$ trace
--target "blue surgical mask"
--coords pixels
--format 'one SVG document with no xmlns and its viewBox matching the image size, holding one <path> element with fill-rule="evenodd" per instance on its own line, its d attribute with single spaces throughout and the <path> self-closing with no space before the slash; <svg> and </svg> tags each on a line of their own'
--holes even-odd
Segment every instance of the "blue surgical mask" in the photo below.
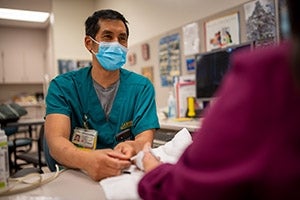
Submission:
<svg viewBox="0 0 300 200">
<path fill-rule="evenodd" d="M 95 55 L 98 61 L 104 69 L 108 70 L 109 71 L 113 71 L 121 68 L 126 62 L 127 51 L 128 51 L 126 47 L 123 46 L 117 42 L 98 42 L 92 38 L 91 38 L 95 43 L 99 44 L 98 52 L 96 53 L 93 52 Z"/>
</svg>

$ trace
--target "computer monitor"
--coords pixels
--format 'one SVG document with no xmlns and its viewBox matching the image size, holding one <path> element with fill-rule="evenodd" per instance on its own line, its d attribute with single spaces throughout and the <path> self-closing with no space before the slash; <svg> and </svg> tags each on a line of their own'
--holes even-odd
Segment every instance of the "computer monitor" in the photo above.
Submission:
<svg viewBox="0 0 300 200">
<path fill-rule="evenodd" d="M 196 97 L 198 101 L 202 101 L 209 102 L 213 98 L 216 91 L 221 83 L 222 79 L 230 67 L 230 59 L 232 54 L 242 49 L 247 49 L 252 50 L 254 47 L 254 42 L 248 42 L 238 45 L 236 45 L 204 53 L 197 54 L 195 58 L 196 64 L 196 75 L 195 79 L 196 81 Z"/>
</svg>

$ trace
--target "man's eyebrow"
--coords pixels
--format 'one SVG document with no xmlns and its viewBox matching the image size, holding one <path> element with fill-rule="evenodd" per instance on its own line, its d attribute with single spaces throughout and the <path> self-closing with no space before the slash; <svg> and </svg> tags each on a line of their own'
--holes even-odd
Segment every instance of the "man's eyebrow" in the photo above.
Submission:
<svg viewBox="0 0 300 200">
<path fill-rule="evenodd" d="M 115 33 L 109 30 L 105 30 L 100 34 L 113 34 Z M 123 32 L 118 35 L 123 36 L 128 37 L 126 32 Z"/>
<path fill-rule="evenodd" d="M 104 34 L 113 34 L 113 32 L 108 30 L 105 30 L 101 33 Z"/>
</svg>

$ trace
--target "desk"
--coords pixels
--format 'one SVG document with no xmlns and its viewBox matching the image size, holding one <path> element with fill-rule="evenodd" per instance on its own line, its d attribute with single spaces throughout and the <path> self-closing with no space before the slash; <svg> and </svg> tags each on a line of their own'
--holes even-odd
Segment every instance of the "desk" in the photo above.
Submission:
<svg viewBox="0 0 300 200">
<path fill-rule="evenodd" d="M 99 183 L 94 181 L 81 171 L 69 169 L 61 173 L 56 179 L 37 188 L 30 191 L 13 195 L 2 197 L 0 197 L 0 200 L 43 200 L 47 199 L 56 200 L 81 200 L 85 199 L 90 200 L 104 200 L 105 198 L 104 192 L 102 188 Z M 45 176 L 46 174 L 42 174 Z"/>
<path fill-rule="evenodd" d="M 32 137 L 33 126 L 41 125 L 44 124 L 44 118 L 33 118 L 31 119 L 19 119 L 18 121 L 14 122 L 7 123 L 5 127 L 24 127 L 24 126 L 28 127 L 29 136 Z"/>
<path fill-rule="evenodd" d="M 44 118 L 33 118 L 31 119 L 19 119 L 19 120 L 15 122 L 11 122 L 6 124 L 6 127 L 13 127 L 28 126 L 30 134 L 32 133 L 32 126 L 38 125 L 42 125 L 44 122 L 45 121 Z"/>
</svg>

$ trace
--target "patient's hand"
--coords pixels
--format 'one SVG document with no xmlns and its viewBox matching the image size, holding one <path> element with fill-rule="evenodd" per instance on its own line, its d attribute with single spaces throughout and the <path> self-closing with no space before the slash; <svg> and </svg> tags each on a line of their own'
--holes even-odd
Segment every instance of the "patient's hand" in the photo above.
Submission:
<svg viewBox="0 0 300 200">
<path fill-rule="evenodd" d="M 152 170 L 161 164 L 160 160 L 150 151 L 151 147 L 150 143 L 146 143 L 144 146 L 143 150 L 144 154 L 143 159 L 142 157 L 143 169 L 146 173 Z"/>
</svg>

